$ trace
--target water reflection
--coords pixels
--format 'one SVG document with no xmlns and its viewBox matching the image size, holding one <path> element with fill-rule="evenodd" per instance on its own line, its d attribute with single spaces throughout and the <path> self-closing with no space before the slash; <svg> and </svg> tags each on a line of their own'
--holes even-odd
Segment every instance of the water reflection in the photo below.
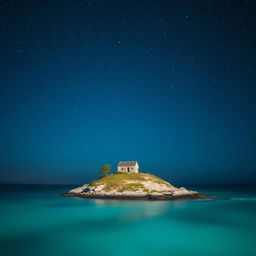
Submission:
<svg viewBox="0 0 256 256">
<path fill-rule="evenodd" d="M 123 210 L 120 212 L 119 218 L 123 220 L 138 220 L 143 218 L 159 216 L 164 214 L 167 212 L 168 206 L 168 202 L 166 201 L 133 201 L 109 200 L 95 199 L 97 200 L 92 200 L 96 207 L 105 209 L 108 208 L 115 208 Z"/>
</svg>

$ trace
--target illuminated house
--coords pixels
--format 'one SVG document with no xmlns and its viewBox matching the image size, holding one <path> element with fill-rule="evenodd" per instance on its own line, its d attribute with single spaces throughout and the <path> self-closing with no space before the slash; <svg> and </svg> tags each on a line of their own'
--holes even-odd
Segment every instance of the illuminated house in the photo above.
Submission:
<svg viewBox="0 0 256 256">
<path fill-rule="evenodd" d="M 117 172 L 135 173 L 138 173 L 139 171 L 139 166 L 137 161 L 123 161 L 125 162 L 120 161 L 118 164 L 118 167 Z"/>
</svg>

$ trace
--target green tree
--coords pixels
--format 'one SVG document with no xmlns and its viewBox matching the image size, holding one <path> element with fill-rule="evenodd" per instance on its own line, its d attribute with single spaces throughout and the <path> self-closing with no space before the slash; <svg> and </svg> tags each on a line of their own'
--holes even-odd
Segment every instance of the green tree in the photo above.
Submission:
<svg viewBox="0 0 256 256">
<path fill-rule="evenodd" d="M 105 164 L 100 170 L 99 173 L 100 175 L 104 175 L 104 176 L 108 174 L 108 172 L 109 174 L 111 170 L 111 166 L 109 164 Z"/>
</svg>

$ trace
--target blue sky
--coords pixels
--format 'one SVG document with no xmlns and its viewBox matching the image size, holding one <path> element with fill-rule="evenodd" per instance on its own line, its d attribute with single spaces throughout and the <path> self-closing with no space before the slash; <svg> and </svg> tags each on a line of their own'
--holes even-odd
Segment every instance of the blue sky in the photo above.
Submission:
<svg viewBox="0 0 256 256">
<path fill-rule="evenodd" d="M 256 57 L 255 44 L 256 36 L 255 5 L 254 1 L 166 1 L 60 1 L 4 1 L 2 8 L 1 58 L 0 129 L 0 183 L 50 183 L 73 184 L 84 183 L 98 176 L 98 170 L 106 163 L 110 163 L 114 171 L 119 160 L 139 160 L 141 171 L 153 173 L 174 183 L 196 184 L 201 183 L 247 183 L 256 181 L 256 138 L 255 134 L 256 126 L 255 79 Z"/>
</svg>

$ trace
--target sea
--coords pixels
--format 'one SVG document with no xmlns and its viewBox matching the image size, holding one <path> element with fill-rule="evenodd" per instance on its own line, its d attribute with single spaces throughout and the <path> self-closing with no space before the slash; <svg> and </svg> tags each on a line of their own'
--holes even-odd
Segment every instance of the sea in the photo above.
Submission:
<svg viewBox="0 0 256 256">
<path fill-rule="evenodd" d="M 66 197 L 60 195 L 77 186 L 47 185 L 0 185 L 0 255 L 5 256 L 13 255 L 26 256 L 90 256 L 172 256 L 220 256 L 224 255 L 241 256 L 256 256 L 256 185 L 221 185 L 187 186 L 187 188 L 217 197 L 210 200 L 180 201 L 134 201 L 112 200 L 95 200 Z"/>
</svg>

